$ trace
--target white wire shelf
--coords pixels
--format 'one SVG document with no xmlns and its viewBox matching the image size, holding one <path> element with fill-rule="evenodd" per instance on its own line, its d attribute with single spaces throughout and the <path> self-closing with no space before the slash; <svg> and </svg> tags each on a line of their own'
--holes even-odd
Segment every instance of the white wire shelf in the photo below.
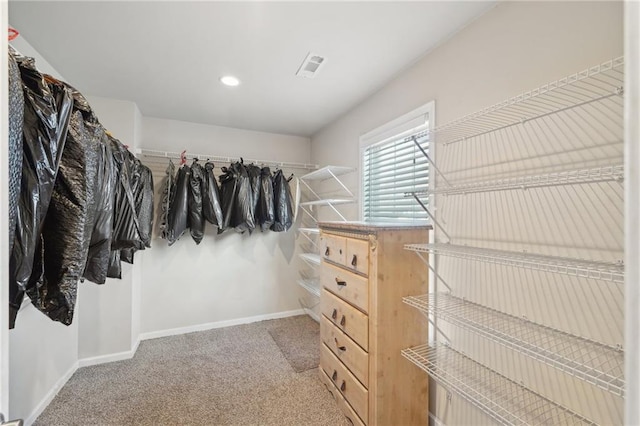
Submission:
<svg viewBox="0 0 640 426">
<path fill-rule="evenodd" d="M 283 168 L 289 168 L 309 170 L 315 170 L 319 168 L 317 164 L 290 162 L 285 162 L 270 160 L 263 160 L 244 158 L 243 156 L 244 163 L 248 164 L 252 163 L 262 165 Z M 198 159 L 202 161 L 208 160 L 214 162 L 229 163 L 239 161 L 241 157 L 235 157 L 221 156 L 209 154 L 199 154 L 187 152 L 185 158 L 188 160 Z M 156 150 L 140 149 L 135 152 L 143 157 L 156 158 L 179 159 L 181 158 L 181 152 L 175 152 L 164 151 Z"/>
<path fill-rule="evenodd" d="M 616 181 L 620 182 L 624 180 L 624 165 L 614 165 L 595 168 L 550 173 L 531 176 L 516 177 L 503 179 L 448 186 L 418 193 L 416 195 L 438 194 L 447 195 L 467 194 L 496 191 L 545 187 L 597 183 L 612 181 Z M 409 193 L 405 195 L 413 195 Z"/>
<path fill-rule="evenodd" d="M 346 204 L 353 203 L 356 201 L 352 199 L 321 199 L 319 200 L 309 201 L 300 203 L 301 206 L 324 206 L 331 205 Z"/>
<path fill-rule="evenodd" d="M 334 178 L 341 175 L 349 173 L 355 171 L 355 168 L 351 167 L 339 166 L 333 166 L 329 165 L 304 175 L 299 179 L 306 180 L 324 180 Z"/>
<path fill-rule="evenodd" d="M 433 314 L 437 317 L 521 353 L 622 397 L 624 396 L 624 353 L 621 349 L 576 336 L 492 309 L 451 295 L 439 293 L 402 298 L 405 303 L 418 309 L 426 314 Z"/>
<path fill-rule="evenodd" d="M 297 281 L 299 285 L 305 289 L 311 294 L 317 297 L 320 297 L 320 288 L 317 279 L 313 280 L 314 279 L 300 279 Z"/>
<path fill-rule="evenodd" d="M 321 263 L 321 259 L 319 254 L 311 253 L 300 253 L 299 255 L 304 261 L 313 266 L 319 266 Z"/>
<path fill-rule="evenodd" d="M 455 143 L 520 124 L 573 108 L 614 97 L 619 97 L 623 94 L 624 72 L 624 57 L 619 57 L 587 69 L 511 98 L 433 129 L 431 132 L 436 142 L 446 144 Z"/>
<path fill-rule="evenodd" d="M 501 424 L 508 425 L 536 425 L 547 424 L 551 425 L 594 424 L 594 423 L 533 391 L 482 365 L 468 357 L 448 347 L 441 346 L 435 347 L 425 345 L 403 350 L 402 355 L 428 373 L 432 378 L 459 395 Z"/>
<path fill-rule="evenodd" d="M 439 243 L 432 244 L 411 244 L 405 245 L 405 249 L 418 252 L 426 252 L 434 254 L 495 264 L 549 272 L 606 281 L 610 281 L 620 284 L 624 284 L 624 265 L 617 263 L 585 260 L 569 258 L 500 250 Z"/>
<path fill-rule="evenodd" d="M 298 228 L 299 231 L 308 234 L 319 234 L 320 231 L 319 228 L 311 228 L 301 227 L 303 228 Z"/>
</svg>

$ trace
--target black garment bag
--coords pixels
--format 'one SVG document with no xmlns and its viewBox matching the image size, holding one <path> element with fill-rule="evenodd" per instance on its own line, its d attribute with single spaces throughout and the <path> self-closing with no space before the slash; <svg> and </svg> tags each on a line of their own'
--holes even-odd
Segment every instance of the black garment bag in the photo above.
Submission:
<svg viewBox="0 0 640 426">
<path fill-rule="evenodd" d="M 175 183 L 175 167 L 172 161 L 170 160 L 162 182 L 161 199 L 161 207 L 159 210 L 160 236 L 164 239 L 168 239 L 169 225 L 169 212 L 173 199 Z"/>
<path fill-rule="evenodd" d="M 204 169 L 195 158 L 191 166 L 189 183 L 188 200 L 188 224 L 192 238 L 198 245 L 202 240 L 204 235 L 205 221 L 203 214 L 203 183 L 205 179 L 205 173 Z"/>
<path fill-rule="evenodd" d="M 98 187 L 97 174 L 102 129 L 98 125 L 84 98 L 74 88 L 69 88 L 74 98 L 74 106 L 66 141 L 54 187 L 51 201 L 45 219 L 42 235 L 42 250 L 44 262 L 44 278 L 38 292 L 28 292 L 34 305 L 52 319 L 67 325 L 72 323 L 77 293 L 78 280 L 83 276 L 93 229 L 96 209 L 95 198 Z M 59 82 L 51 82 L 50 86 L 63 85 Z"/>
<path fill-rule="evenodd" d="M 214 164 L 210 162 L 206 162 L 204 169 L 204 177 L 202 190 L 203 198 L 203 215 L 208 222 L 219 227 L 224 226 L 224 220 L 220 192 L 217 182 L 214 175 Z"/>
<path fill-rule="evenodd" d="M 231 222 L 231 226 L 238 232 L 242 233 L 248 230 L 250 234 L 255 229 L 254 208 L 253 194 L 250 180 L 247 168 L 240 162 L 235 162 L 231 167 L 236 177 L 236 193 L 235 202 L 233 208 L 233 216 Z"/>
<path fill-rule="evenodd" d="M 275 221 L 271 228 L 274 232 L 283 232 L 288 230 L 292 226 L 293 220 L 293 216 L 292 197 L 289 185 L 292 176 L 288 179 L 284 177 L 282 170 L 278 170 L 275 174 L 274 179 L 274 194 L 275 216 Z"/>
<path fill-rule="evenodd" d="M 273 179 L 269 167 L 263 167 L 261 170 L 260 187 L 256 211 L 256 221 L 263 231 L 269 230 L 273 224 L 275 220 L 274 191 L 273 193 Z"/>
<path fill-rule="evenodd" d="M 220 183 L 221 199 L 221 203 L 224 221 L 218 227 L 218 234 L 220 234 L 230 227 L 232 227 L 232 217 L 234 213 L 234 209 L 236 196 L 237 179 L 235 174 L 231 168 L 222 167 L 222 173 L 219 177 Z"/>
<path fill-rule="evenodd" d="M 188 222 L 188 197 L 190 177 L 191 172 L 188 166 L 184 165 L 179 168 L 177 175 L 175 189 L 169 211 L 168 220 L 167 238 L 169 245 L 173 244 L 183 235 L 187 228 Z"/>
<path fill-rule="evenodd" d="M 34 280 L 30 280 L 34 265 L 34 255 L 39 248 L 41 230 L 50 201 L 66 139 L 73 103 L 71 93 L 64 87 L 57 85 L 50 88 L 43 76 L 36 70 L 33 58 L 16 57 L 22 79 L 24 100 L 23 147 L 21 186 L 16 215 L 16 224 L 13 249 L 11 253 L 9 270 L 10 310 L 10 327 L 14 328 L 16 316 L 22 302 L 24 293 L 29 285 L 35 285 L 42 275 L 41 262 L 36 266 L 36 276 Z"/>
</svg>

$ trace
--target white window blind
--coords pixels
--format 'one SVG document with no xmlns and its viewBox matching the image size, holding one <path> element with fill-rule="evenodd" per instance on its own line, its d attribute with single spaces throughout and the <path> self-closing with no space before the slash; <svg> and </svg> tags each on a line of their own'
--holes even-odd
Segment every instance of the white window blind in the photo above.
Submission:
<svg viewBox="0 0 640 426">
<path fill-rule="evenodd" d="M 364 219 L 368 221 L 376 221 L 399 222 L 428 220 L 426 213 L 413 197 L 404 195 L 405 193 L 427 191 L 429 183 L 429 163 L 414 141 L 414 138 L 427 153 L 429 144 L 426 126 L 421 126 L 414 134 L 407 137 L 406 131 L 400 136 L 391 138 L 365 148 L 363 152 L 363 207 Z M 427 205 L 428 197 L 424 196 L 420 199 Z"/>
</svg>

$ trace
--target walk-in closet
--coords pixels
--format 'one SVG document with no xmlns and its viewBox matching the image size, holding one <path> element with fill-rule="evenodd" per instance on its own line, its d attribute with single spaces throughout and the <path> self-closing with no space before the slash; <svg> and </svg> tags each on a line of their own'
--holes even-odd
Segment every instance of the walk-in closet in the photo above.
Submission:
<svg viewBox="0 0 640 426">
<path fill-rule="evenodd" d="M 0 426 L 149 425 L 461 426 L 466 425 L 640 425 L 640 288 L 640 195 L 640 3 L 636 1 L 196 1 L 49 1 L 9 0 L 0 2 L 0 27 L 9 35 L 2 53 L 0 184 L 0 274 Z"/>
</svg>

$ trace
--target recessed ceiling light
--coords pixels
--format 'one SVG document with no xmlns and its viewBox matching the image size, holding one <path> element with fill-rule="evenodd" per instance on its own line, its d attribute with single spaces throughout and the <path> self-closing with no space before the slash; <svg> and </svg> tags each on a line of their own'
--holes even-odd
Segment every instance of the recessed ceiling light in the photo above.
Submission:
<svg viewBox="0 0 640 426">
<path fill-rule="evenodd" d="M 221 83 L 227 86 L 229 86 L 234 87 L 239 85 L 240 84 L 240 80 L 236 77 L 234 76 L 228 75 L 220 78 Z"/>
</svg>

